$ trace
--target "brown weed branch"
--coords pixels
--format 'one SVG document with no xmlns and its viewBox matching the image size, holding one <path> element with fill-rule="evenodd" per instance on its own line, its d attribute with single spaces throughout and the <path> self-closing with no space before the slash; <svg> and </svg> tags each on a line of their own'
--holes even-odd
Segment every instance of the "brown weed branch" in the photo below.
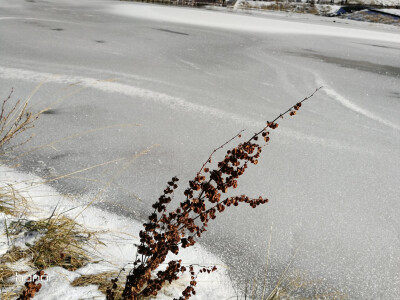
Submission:
<svg viewBox="0 0 400 300">
<path fill-rule="evenodd" d="M 227 150 L 225 157 L 217 163 L 217 168 L 211 169 L 206 166 L 211 164 L 214 154 L 236 138 L 240 138 L 243 130 L 213 151 L 193 180 L 189 180 L 189 186 L 184 192 L 185 200 L 181 201 L 176 209 L 167 213 L 167 206 L 171 202 L 178 187 L 178 178 L 174 177 L 169 182 L 163 193 L 153 205 L 154 211 L 148 218 L 149 221 L 143 224 L 144 229 L 140 231 L 140 244 L 137 249 L 137 255 L 132 268 L 126 279 L 123 295 L 123 299 L 136 300 L 151 296 L 156 296 L 166 282 L 171 282 L 178 279 L 188 269 L 182 265 L 180 260 L 170 260 L 165 269 L 157 271 L 165 261 L 169 253 L 178 254 L 181 247 L 186 248 L 194 245 L 196 241 L 206 230 L 209 221 L 216 218 L 217 212 L 222 213 L 227 207 L 236 206 L 243 202 L 254 208 L 269 201 L 261 195 L 257 198 L 251 198 L 245 195 L 222 198 L 222 194 L 227 193 L 230 189 L 238 187 L 238 178 L 244 174 L 250 164 L 257 164 L 264 145 L 259 143 L 261 137 L 264 143 L 269 143 L 269 129 L 275 130 L 278 126 L 278 120 L 288 114 L 293 117 L 304 102 L 314 96 L 323 87 L 319 87 L 314 92 L 280 114 L 272 121 L 267 121 L 265 126 L 260 130 L 252 135 L 247 141 L 240 143 L 234 148 Z M 196 275 L 193 264 L 189 268 L 191 281 L 178 300 L 188 299 L 195 293 Z M 216 270 L 216 267 L 208 268 L 200 266 L 200 271 L 209 273 Z M 107 291 L 107 300 L 114 299 L 113 287 Z"/>
</svg>

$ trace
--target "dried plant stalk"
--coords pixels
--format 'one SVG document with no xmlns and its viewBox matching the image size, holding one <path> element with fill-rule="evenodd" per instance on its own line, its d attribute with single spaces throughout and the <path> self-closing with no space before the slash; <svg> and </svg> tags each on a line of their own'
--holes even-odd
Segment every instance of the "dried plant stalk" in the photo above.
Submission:
<svg viewBox="0 0 400 300">
<path fill-rule="evenodd" d="M 178 178 L 174 177 L 169 182 L 163 193 L 153 205 L 154 212 L 148 217 L 149 221 L 143 224 L 144 228 L 140 233 L 140 242 L 133 268 L 127 276 L 122 299 L 137 300 L 152 296 L 156 296 L 166 282 L 171 282 L 178 279 L 188 269 L 191 275 L 191 280 L 189 285 L 183 292 L 179 300 L 189 299 L 195 292 L 197 274 L 193 265 L 187 268 L 182 265 L 180 260 L 172 260 L 168 262 L 166 268 L 153 274 L 165 260 L 169 253 L 178 254 L 180 247 L 185 248 L 195 245 L 196 241 L 206 230 L 209 221 L 216 218 L 217 212 L 222 213 L 227 207 L 236 206 L 242 202 L 247 204 L 254 208 L 269 201 L 264 197 L 253 198 L 243 195 L 222 198 L 222 195 L 229 190 L 238 186 L 238 179 L 247 169 L 250 164 L 257 164 L 263 148 L 270 139 L 269 130 L 278 128 L 277 120 L 288 114 L 293 117 L 304 102 L 313 96 L 320 88 L 278 116 L 253 135 L 246 141 L 227 151 L 224 159 L 217 163 L 217 167 L 212 170 L 209 166 L 212 162 L 212 156 L 234 139 L 241 138 L 241 132 L 213 151 L 193 180 L 189 181 L 189 186 L 184 192 L 185 198 L 176 209 L 167 213 L 167 205 L 171 202 L 178 185 Z M 115 299 L 115 294 L 112 287 L 107 290 L 107 300 Z M 199 272 L 211 272 L 216 270 L 216 266 L 211 267 L 201 267 Z M 118 279 L 112 281 L 115 287 Z"/>
<path fill-rule="evenodd" d="M 21 104 L 21 100 L 17 100 L 11 108 L 7 109 L 7 105 L 12 97 L 13 93 L 13 89 L 12 88 L 8 96 L 2 103 L 0 115 L 0 149 L 4 150 L 5 146 L 9 144 L 12 139 L 29 129 L 33 128 L 34 126 L 33 122 L 39 117 L 40 113 L 34 114 L 27 110 L 28 102 L 29 99 L 22 103 Z M 31 139 L 31 136 L 27 140 L 23 141 L 20 145 L 25 143 Z"/>
</svg>

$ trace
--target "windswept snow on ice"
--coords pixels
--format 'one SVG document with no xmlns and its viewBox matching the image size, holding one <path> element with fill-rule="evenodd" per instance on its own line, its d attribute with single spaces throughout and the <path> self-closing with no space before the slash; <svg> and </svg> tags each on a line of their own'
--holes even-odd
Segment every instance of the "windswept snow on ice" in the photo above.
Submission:
<svg viewBox="0 0 400 300">
<path fill-rule="evenodd" d="M 0 165 L 0 184 L 10 184 L 23 196 L 30 201 L 29 206 L 33 219 L 48 218 L 56 206 L 58 211 L 71 218 L 77 217 L 77 222 L 87 229 L 99 232 L 98 238 L 105 244 L 96 247 L 96 255 L 98 262 L 87 265 L 73 272 L 59 267 L 50 268 L 44 271 L 51 277 L 48 281 L 42 281 L 43 287 L 34 299 L 53 300 L 61 299 L 65 300 L 86 299 L 104 299 L 105 295 L 101 294 L 95 285 L 84 287 L 73 287 L 69 285 L 73 280 L 82 275 L 95 274 L 112 270 L 117 271 L 135 258 L 135 249 L 134 245 L 139 243 L 138 235 L 142 227 L 140 222 L 113 214 L 91 206 L 86 208 L 81 199 L 77 201 L 61 196 L 51 187 L 45 184 L 43 179 L 33 175 L 20 173 Z M 227 274 L 227 268 L 218 258 L 204 250 L 201 246 L 196 245 L 192 248 L 181 249 L 179 256 L 183 264 L 217 265 L 217 271 L 210 274 L 199 274 L 196 293 L 193 300 L 226 299 L 235 295 Z M 184 275 L 181 279 L 166 287 L 156 299 L 168 299 L 179 296 L 180 292 L 185 288 L 191 277 Z M 12 217 L 0 213 L 0 255 L 5 253 L 9 247 L 4 225 Z M 30 270 L 32 274 L 36 271 L 24 266 L 24 261 L 9 266 L 16 269 Z M 25 239 L 18 242 L 23 246 L 28 240 L 32 243 L 32 236 L 22 233 L 20 238 Z M 176 259 L 175 254 L 168 258 Z"/>
<path fill-rule="evenodd" d="M 111 12 L 118 14 L 136 18 L 149 19 L 161 22 L 168 22 L 233 30 L 270 33 L 279 34 L 287 34 L 318 35 L 348 38 L 373 40 L 400 43 L 400 33 L 395 33 L 383 32 L 350 28 L 345 28 L 334 25 L 309 24 L 304 22 L 272 19 L 266 17 L 256 16 L 247 16 L 195 9 L 145 5 L 133 3 L 127 4 L 114 5 L 109 8 Z"/>
<path fill-rule="evenodd" d="M 96 89 L 108 93 L 116 93 L 142 99 L 144 101 L 152 101 L 167 106 L 176 110 L 199 113 L 219 119 L 233 121 L 241 125 L 250 126 L 261 127 L 265 125 L 265 121 L 253 119 L 237 113 L 233 113 L 219 108 L 207 106 L 192 102 L 185 99 L 154 91 L 108 80 L 101 80 L 86 77 L 46 73 L 14 68 L 7 68 L 0 66 L 0 78 L 9 79 L 15 79 L 40 83 L 44 81 L 63 84 L 78 84 L 81 86 Z M 287 129 L 281 134 L 292 139 L 295 139 L 325 147 L 359 153 L 368 153 L 365 149 L 359 148 L 327 137 L 323 138 L 317 136 L 309 133 L 305 134 L 299 131 L 292 129 Z"/>
<path fill-rule="evenodd" d="M 355 112 L 378 122 L 394 129 L 400 130 L 399 126 L 393 123 L 378 116 L 372 112 L 369 111 L 357 105 L 338 93 L 337 91 L 327 85 L 325 82 L 319 81 L 318 84 L 324 87 L 323 92 L 325 92 L 329 97 L 338 102 L 347 108 Z"/>
</svg>

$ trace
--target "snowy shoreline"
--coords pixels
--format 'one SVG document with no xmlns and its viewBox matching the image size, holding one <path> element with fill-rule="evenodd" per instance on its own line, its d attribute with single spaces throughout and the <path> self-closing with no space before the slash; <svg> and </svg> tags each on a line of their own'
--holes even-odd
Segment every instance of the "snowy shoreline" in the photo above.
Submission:
<svg viewBox="0 0 400 300">
<path fill-rule="evenodd" d="M 371 40 L 395 43 L 399 43 L 400 39 L 400 32 L 397 27 L 383 24 L 373 23 L 359 24 L 364 22 L 353 21 L 352 24 L 357 24 L 357 28 L 349 28 L 338 22 L 333 22 L 329 24 L 312 24 L 314 18 L 327 18 L 311 15 L 307 15 L 309 19 L 304 20 L 291 14 L 292 18 L 280 19 L 269 17 L 277 12 L 262 12 L 252 15 L 236 13 L 232 13 L 222 10 L 207 10 L 185 7 L 166 6 L 132 2 L 123 2 L 107 7 L 107 11 L 113 14 L 133 18 L 151 20 L 158 22 L 162 22 L 204 27 L 207 28 L 215 28 L 232 31 L 275 34 L 282 35 L 287 35 L 291 34 L 307 36 L 308 35 L 335 37 L 352 39 Z M 343 20 L 335 18 L 333 20 Z M 386 31 L 390 28 L 390 32 Z"/>
<path fill-rule="evenodd" d="M 58 212 L 65 212 L 64 215 L 72 219 L 76 218 L 77 223 L 90 230 L 98 232 L 97 237 L 103 244 L 96 245 L 95 252 L 96 262 L 92 262 L 74 271 L 69 271 L 59 267 L 46 268 L 45 273 L 49 275 L 49 280 L 43 281 L 43 286 L 35 299 L 74 299 L 105 299 L 105 295 L 101 293 L 95 285 L 80 287 L 74 287 L 69 284 L 81 275 L 89 275 L 112 271 L 118 271 L 134 259 L 135 251 L 133 246 L 139 242 L 138 234 L 142 227 L 141 222 L 113 214 L 92 206 L 87 206 L 80 201 L 74 200 L 60 195 L 51 187 L 45 184 L 44 180 L 34 175 L 21 173 L 7 167 L 0 165 L 0 186 L 11 185 L 23 197 L 29 201 L 29 212 L 23 217 L 32 220 L 48 218 L 56 207 Z M 194 300 L 211 299 L 226 299 L 235 295 L 231 282 L 227 274 L 227 268 L 217 257 L 206 251 L 199 244 L 189 248 L 181 250 L 178 256 L 182 260 L 182 264 L 217 265 L 217 271 L 210 274 L 199 274 L 198 283 Z M 189 276 L 185 276 L 163 289 L 155 299 L 170 299 L 178 296 L 190 280 Z M 0 255 L 4 254 L 9 248 L 4 226 L 17 218 L 0 213 L 1 222 L 0 227 Z M 22 260 L 17 263 L 7 266 L 16 271 L 22 270 L 29 271 L 22 276 L 26 278 L 38 271 L 31 269 Z M 21 232 L 15 240 L 18 247 L 24 247 L 27 242 L 32 243 L 34 238 L 30 232 Z M 16 281 L 19 286 L 25 282 L 20 275 L 15 278 L 10 278 L 9 282 Z M 169 257 L 176 259 L 176 255 Z"/>
</svg>

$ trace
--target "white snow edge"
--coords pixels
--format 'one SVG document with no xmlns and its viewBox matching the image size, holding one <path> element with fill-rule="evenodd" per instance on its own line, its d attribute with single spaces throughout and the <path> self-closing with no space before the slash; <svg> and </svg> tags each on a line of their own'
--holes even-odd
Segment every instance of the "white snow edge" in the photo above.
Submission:
<svg viewBox="0 0 400 300">
<path fill-rule="evenodd" d="M 286 20 L 272 19 L 265 16 L 260 16 L 233 14 L 219 11 L 214 11 L 195 9 L 184 7 L 175 7 L 151 5 L 141 4 L 143 3 L 130 2 L 132 3 L 116 3 L 108 7 L 107 11 L 111 13 L 133 18 L 154 20 L 158 22 L 164 22 L 189 25 L 238 31 L 278 34 L 313 35 L 321 36 L 371 40 L 395 43 L 400 43 L 400 35 L 398 31 L 388 32 L 376 31 L 371 28 L 365 29 L 359 29 L 347 27 L 341 27 L 336 24 L 314 24 L 296 20 Z"/>
</svg>

